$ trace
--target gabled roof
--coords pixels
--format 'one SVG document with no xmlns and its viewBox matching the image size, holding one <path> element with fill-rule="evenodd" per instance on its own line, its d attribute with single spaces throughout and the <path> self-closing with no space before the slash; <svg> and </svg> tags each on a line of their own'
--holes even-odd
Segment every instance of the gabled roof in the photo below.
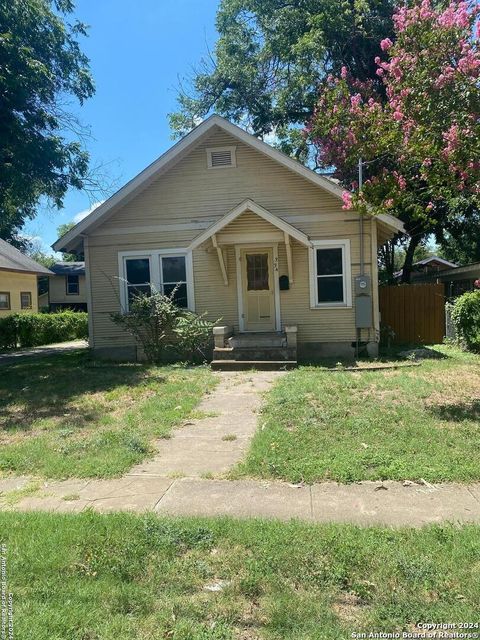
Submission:
<svg viewBox="0 0 480 640">
<path fill-rule="evenodd" d="M 419 261 L 415 262 L 413 266 L 426 265 L 430 263 L 431 262 L 437 262 L 444 265 L 452 268 L 457 267 L 457 265 L 436 255 L 434 255 Z"/>
<path fill-rule="evenodd" d="M 85 275 L 85 262 L 81 261 L 77 262 L 59 261 L 52 265 L 49 269 L 56 275 Z"/>
<path fill-rule="evenodd" d="M 248 211 L 252 212 L 294 238 L 307 247 L 311 246 L 308 236 L 291 225 L 271 213 L 263 207 L 250 199 L 246 199 L 229 212 L 194 239 L 188 248 L 190 250 L 195 249 L 238 217 Z"/>
<path fill-rule="evenodd" d="M 6 241 L 0 239 L 0 270 L 31 273 L 46 274 L 52 274 L 49 270 L 21 252 Z"/>
<path fill-rule="evenodd" d="M 82 235 L 107 219 L 114 211 L 117 206 L 123 205 L 143 190 L 154 180 L 167 171 L 184 157 L 190 150 L 196 144 L 211 131 L 213 127 L 218 127 L 235 138 L 260 152 L 321 188 L 340 200 L 344 189 L 331 180 L 314 172 L 305 166 L 223 118 L 217 115 L 212 115 L 195 128 L 101 205 L 92 212 L 52 245 L 55 251 L 67 250 L 78 244 Z M 398 231 L 404 230 L 402 223 L 388 214 L 382 214 L 383 222 Z"/>
</svg>

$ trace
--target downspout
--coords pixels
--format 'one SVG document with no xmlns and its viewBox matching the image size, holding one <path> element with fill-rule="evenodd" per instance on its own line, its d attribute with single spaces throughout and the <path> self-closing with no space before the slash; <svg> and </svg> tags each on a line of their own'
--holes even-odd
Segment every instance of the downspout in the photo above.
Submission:
<svg viewBox="0 0 480 640">
<path fill-rule="evenodd" d="M 360 276 L 364 275 L 365 268 L 364 253 L 364 227 L 363 214 L 364 213 L 360 212 L 359 221 L 359 231 L 360 253 Z M 358 163 L 358 191 L 360 195 L 363 187 L 363 166 L 362 159 L 360 156 Z M 361 329 L 357 327 L 356 332 L 356 358 L 360 357 L 359 356 L 359 345 L 361 338 Z"/>
</svg>

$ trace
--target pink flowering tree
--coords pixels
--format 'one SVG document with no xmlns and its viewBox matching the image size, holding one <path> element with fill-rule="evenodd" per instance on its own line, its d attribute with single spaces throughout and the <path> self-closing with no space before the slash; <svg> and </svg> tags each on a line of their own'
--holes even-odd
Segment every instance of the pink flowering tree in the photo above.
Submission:
<svg viewBox="0 0 480 640">
<path fill-rule="evenodd" d="M 403 275 L 404 281 L 408 282 L 415 249 L 428 234 L 435 233 L 440 239 L 443 232 L 456 228 L 457 218 L 478 210 L 480 198 L 480 68 L 478 2 L 452 2 L 440 9 L 429 0 L 399 8 L 394 15 L 395 38 L 382 40 L 383 59 L 376 57 L 377 75 L 381 80 L 380 88 L 372 82 L 360 82 L 351 76 L 347 68 L 343 68 L 340 77 L 329 76 L 321 88 L 317 107 L 312 121 L 307 125 L 305 133 L 316 146 L 319 166 L 335 168 L 336 175 L 349 190 L 344 193 L 344 208 L 373 213 L 387 212 L 400 217 L 409 233 Z M 365 180 L 360 192 L 356 181 L 359 157 L 363 159 Z"/>
</svg>

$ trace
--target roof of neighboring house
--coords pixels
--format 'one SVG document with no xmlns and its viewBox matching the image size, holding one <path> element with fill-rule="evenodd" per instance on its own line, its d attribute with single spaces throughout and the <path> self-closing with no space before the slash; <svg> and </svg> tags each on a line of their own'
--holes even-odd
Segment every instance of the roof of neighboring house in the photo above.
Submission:
<svg viewBox="0 0 480 640">
<path fill-rule="evenodd" d="M 7 242 L 1 239 L 0 240 L 0 270 L 41 274 L 51 274 L 50 270 L 43 266 L 24 254 Z"/>
<path fill-rule="evenodd" d="M 434 255 L 424 259 L 420 261 L 415 262 L 412 266 L 420 266 L 427 265 L 432 262 L 437 262 L 446 266 L 447 267 L 454 268 L 458 266 L 458 265 L 442 258 L 438 256 Z"/>
<path fill-rule="evenodd" d="M 279 163 L 313 183 L 341 200 L 344 189 L 330 179 L 315 172 L 283 153 L 220 116 L 212 115 L 191 131 L 183 138 L 102 204 L 52 245 L 56 251 L 67 250 L 79 244 L 82 234 L 100 224 L 113 214 L 117 207 L 124 204 L 143 190 L 155 179 L 166 172 L 185 156 L 205 136 L 216 126 L 227 133 Z M 376 216 L 379 221 L 398 232 L 404 230 L 402 222 L 389 214 L 380 214 Z"/>
<path fill-rule="evenodd" d="M 83 261 L 76 262 L 60 261 L 51 266 L 50 270 L 56 275 L 85 275 L 85 262 Z"/>
</svg>

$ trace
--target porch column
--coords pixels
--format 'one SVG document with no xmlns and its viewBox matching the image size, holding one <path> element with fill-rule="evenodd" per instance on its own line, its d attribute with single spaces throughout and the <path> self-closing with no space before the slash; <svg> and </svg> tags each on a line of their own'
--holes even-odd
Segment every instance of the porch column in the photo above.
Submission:
<svg viewBox="0 0 480 640">
<path fill-rule="evenodd" d="M 286 232 L 284 232 L 284 236 L 286 248 L 286 252 L 288 272 L 289 281 L 292 285 L 294 281 L 293 278 L 293 269 L 292 252 L 290 238 L 289 234 Z"/>
</svg>

